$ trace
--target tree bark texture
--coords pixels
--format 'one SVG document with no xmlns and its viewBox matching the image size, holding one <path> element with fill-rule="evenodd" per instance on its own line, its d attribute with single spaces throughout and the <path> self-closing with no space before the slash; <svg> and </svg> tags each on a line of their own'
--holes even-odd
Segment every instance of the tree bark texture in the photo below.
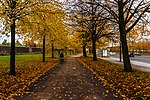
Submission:
<svg viewBox="0 0 150 100">
<path fill-rule="evenodd" d="M 14 75 L 15 76 L 16 75 L 15 68 L 15 19 L 13 19 L 13 22 L 11 26 L 10 25 L 11 33 L 11 46 L 10 59 L 10 75 Z"/>
<path fill-rule="evenodd" d="M 52 42 L 52 58 L 54 58 L 54 44 Z"/>
<path fill-rule="evenodd" d="M 83 57 L 87 58 L 85 57 L 87 57 L 86 50 L 86 44 L 83 44 Z"/>
<path fill-rule="evenodd" d="M 96 41 L 93 35 L 92 40 L 92 49 L 93 57 L 93 61 L 97 61 L 96 50 Z"/>
<path fill-rule="evenodd" d="M 45 34 L 43 37 L 43 62 L 45 62 Z"/>
<path fill-rule="evenodd" d="M 118 7 L 119 13 L 119 24 L 120 38 L 122 46 L 123 59 L 124 67 L 124 71 L 128 72 L 132 71 L 132 69 L 130 61 L 128 54 L 128 48 L 126 36 L 126 26 L 124 16 L 124 10 L 123 12 L 124 5 L 123 0 L 120 0 L 118 3 L 118 5 L 119 9 Z"/>
<path fill-rule="evenodd" d="M 120 42 L 120 62 L 122 62 L 122 46 Z"/>
<path fill-rule="evenodd" d="M 123 59 L 124 67 L 124 71 L 129 72 L 133 71 L 132 70 L 132 69 L 129 57 L 128 52 L 128 48 L 127 44 L 126 35 L 122 34 L 121 35 L 120 39 L 121 38 L 122 47 Z"/>
</svg>

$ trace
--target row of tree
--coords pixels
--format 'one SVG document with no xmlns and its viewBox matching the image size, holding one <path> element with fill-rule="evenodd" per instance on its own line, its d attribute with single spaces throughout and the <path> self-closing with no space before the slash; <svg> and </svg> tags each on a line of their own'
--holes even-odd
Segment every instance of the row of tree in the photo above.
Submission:
<svg viewBox="0 0 150 100">
<path fill-rule="evenodd" d="M 70 5 L 70 9 L 72 9 L 69 14 L 72 16 L 73 23 L 72 26 L 76 26 L 77 28 L 77 32 L 80 32 L 80 36 L 78 36 L 82 38 L 83 49 L 83 53 L 86 53 L 85 51 L 85 47 L 90 40 L 92 42 L 92 46 L 93 60 L 97 60 L 96 53 L 96 42 L 103 37 L 106 37 L 110 39 L 119 38 L 120 42 L 122 45 L 122 50 L 124 67 L 124 71 L 128 71 L 126 72 L 132 71 L 132 69 L 130 61 L 128 54 L 128 39 L 129 41 L 128 35 L 131 36 L 132 32 L 131 32 L 135 27 L 136 25 L 145 22 L 143 21 L 147 22 L 146 17 L 150 10 L 150 1 L 144 0 L 76 0 L 76 2 L 72 1 L 74 2 L 69 3 Z M 82 55 L 86 56 L 86 54 Z"/>
<path fill-rule="evenodd" d="M 141 42 L 134 43 L 131 45 L 132 44 L 128 45 L 129 51 L 135 52 L 146 53 L 150 52 L 150 41 L 145 41 Z M 110 51 L 113 52 L 120 52 L 120 47 L 118 46 L 119 45 L 115 46 L 114 45 L 110 47 Z"/>
<path fill-rule="evenodd" d="M 53 0 L 0 0 L 0 20 L 2 23 L 0 30 L 1 28 L 2 32 L 0 33 L 7 35 L 11 34 L 11 46 L 10 65 L 10 75 L 16 75 L 15 66 L 15 35 L 17 34 L 20 36 L 24 36 L 29 38 L 33 41 L 39 42 L 38 43 L 38 44 L 43 45 L 43 62 L 45 59 L 45 46 L 47 50 L 52 49 L 50 50 L 54 50 L 55 46 L 57 48 L 66 48 L 66 45 L 69 44 L 68 41 L 68 30 L 64 23 L 66 15 L 62 9 L 62 6 L 57 2 Z"/>
<path fill-rule="evenodd" d="M 146 19 L 145 14 L 149 14 L 150 5 L 150 1 L 144 0 L 113 0 L 115 1 L 109 0 L 78 0 L 71 2 L 67 1 L 63 6 L 59 3 L 53 0 L 0 0 L 0 20 L 2 23 L 3 30 L 2 34 L 9 35 L 11 32 L 11 42 L 10 75 L 16 75 L 15 68 L 15 34 L 22 35 L 31 38 L 32 40 L 42 44 L 43 46 L 43 62 L 45 59 L 45 44 L 48 51 L 54 51 L 54 48 L 60 49 L 61 48 L 67 49 L 68 48 L 73 48 L 78 51 L 82 43 L 84 56 L 86 57 L 86 45 L 92 45 L 93 60 L 97 60 L 96 53 L 96 42 L 102 43 L 106 43 L 110 39 L 118 38 L 118 35 L 121 43 L 122 44 L 124 68 L 125 71 L 132 71 L 132 69 L 128 55 L 128 44 L 127 46 L 128 37 L 127 35 L 131 36 L 131 32 L 135 27 L 138 24 L 142 22 Z M 71 30 L 67 27 L 66 23 L 70 25 L 75 29 Z M 104 39 L 105 36 L 109 39 Z"/>
</svg>

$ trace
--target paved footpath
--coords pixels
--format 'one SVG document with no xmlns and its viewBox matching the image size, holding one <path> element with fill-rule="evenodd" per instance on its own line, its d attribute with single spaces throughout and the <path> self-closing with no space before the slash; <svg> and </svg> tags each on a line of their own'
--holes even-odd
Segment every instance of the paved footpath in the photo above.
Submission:
<svg viewBox="0 0 150 100">
<path fill-rule="evenodd" d="M 115 96 L 113 96 L 117 94 L 113 91 L 107 86 L 103 86 L 101 81 L 87 68 L 83 66 L 80 62 L 78 62 L 76 58 L 72 57 L 69 57 L 65 59 L 65 61 L 59 64 L 39 78 L 35 83 L 31 84 L 31 86 L 25 91 L 29 93 L 23 95 L 19 97 L 14 97 L 15 100 L 122 100 L 120 96 L 119 97 Z"/>
</svg>

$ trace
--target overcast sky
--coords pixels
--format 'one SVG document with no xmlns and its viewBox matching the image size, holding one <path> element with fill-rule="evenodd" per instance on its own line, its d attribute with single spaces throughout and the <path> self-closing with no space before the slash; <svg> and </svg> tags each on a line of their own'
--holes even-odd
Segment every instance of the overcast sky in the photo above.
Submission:
<svg viewBox="0 0 150 100">
<path fill-rule="evenodd" d="M 11 38 L 4 35 L 0 35 L 0 45 L 4 40 L 5 39 L 8 41 L 6 42 L 11 42 Z M 24 39 L 19 39 L 19 38 L 16 34 L 16 42 L 17 40 L 22 44 Z"/>
</svg>

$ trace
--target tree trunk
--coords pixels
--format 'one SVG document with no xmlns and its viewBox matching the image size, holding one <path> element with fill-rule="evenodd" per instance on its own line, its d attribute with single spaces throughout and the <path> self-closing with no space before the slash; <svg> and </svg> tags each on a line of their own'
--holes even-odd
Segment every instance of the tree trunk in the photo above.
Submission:
<svg viewBox="0 0 150 100">
<path fill-rule="evenodd" d="M 15 21 L 17 20 L 13 19 L 13 22 L 11 26 L 10 25 L 11 33 L 11 46 L 10 59 L 10 75 L 14 75 L 15 76 L 16 75 L 15 68 Z"/>
<path fill-rule="evenodd" d="M 133 71 L 132 70 L 131 64 L 130 61 L 128 54 L 128 47 L 126 37 L 126 23 L 124 17 L 124 9 L 123 11 L 124 7 L 124 3 L 123 0 L 119 0 L 121 1 L 118 1 L 118 5 L 119 9 L 118 7 L 119 13 L 119 24 L 120 38 L 122 47 L 123 59 L 124 67 L 124 71 L 129 72 Z"/>
<path fill-rule="evenodd" d="M 92 53 L 92 47 L 89 47 L 89 55 L 93 54 Z"/>
<path fill-rule="evenodd" d="M 122 62 L 122 47 L 120 42 L 120 62 Z"/>
<path fill-rule="evenodd" d="M 52 58 L 54 58 L 54 46 L 52 42 Z"/>
<path fill-rule="evenodd" d="M 43 62 L 45 62 L 45 34 L 43 37 Z"/>
<path fill-rule="evenodd" d="M 97 61 L 96 50 L 96 43 L 95 39 L 92 39 L 92 49 L 93 57 L 93 61 Z"/>
<path fill-rule="evenodd" d="M 127 44 L 126 35 L 122 35 L 121 33 L 121 39 L 122 47 L 123 59 L 124 67 L 124 71 L 129 72 L 133 71 L 132 70 L 131 64 L 130 61 L 128 54 L 128 48 Z"/>
<path fill-rule="evenodd" d="M 65 55 L 67 55 L 67 51 L 65 51 Z"/>
<path fill-rule="evenodd" d="M 87 57 L 86 50 L 86 45 L 88 44 L 83 44 L 83 57 L 87 58 L 85 57 Z"/>
</svg>

